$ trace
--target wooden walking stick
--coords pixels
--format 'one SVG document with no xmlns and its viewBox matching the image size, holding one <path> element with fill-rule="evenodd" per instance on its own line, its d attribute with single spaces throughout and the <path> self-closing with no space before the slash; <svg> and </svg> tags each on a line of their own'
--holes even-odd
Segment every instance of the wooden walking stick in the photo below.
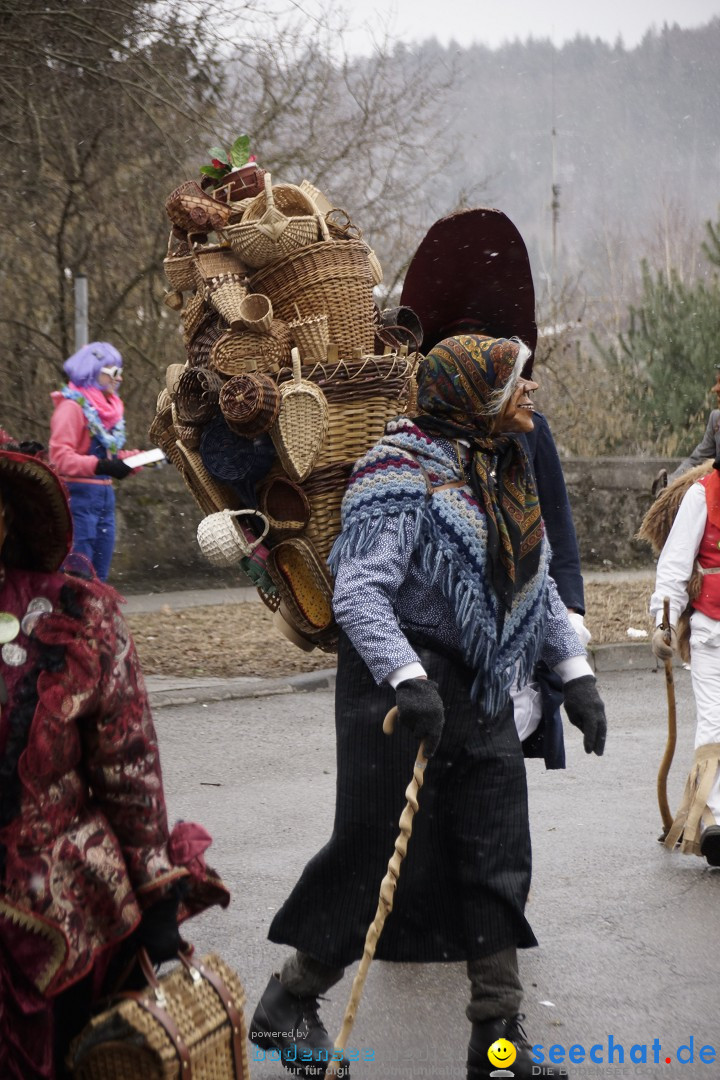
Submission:
<svg viewBox="0 0 720 1080">
<path fill-rule="evenodd" d="M 378 906 L 374 919 L 367 932 L 363 953 L 352 987 L 341 1030 L 335 1042 L 335 1058 L 330 1062 L 325 1074 L 325 1080 L 336 1076 L 341 1063 L 340 1059 L 346 1047 L 354 1022 L 370 964 L 374 956 L 377 944 L 388 914 L 392 911 L 394 895 L 402 861 L 406 856 L 408 842 L 412 832 L 413 818 L 418 809 L 418 792 L 422 788 L 427 760 L 424 753 L 424 742 L 420 741 L 412 779 L 406 790 L 406 803 L 399 820 L 400 832 L 395 842 L 394 851 L 389 861 L 386 874 L 381 883 Z M 397 716 L 397 707 L 392 707 L 383 721 L 384 734 L 392 734 Z"/>
<path fill-rule="evenodd" d="M 668 706 L 668 733 L 665 751 L 660 766 L 657 779 L 657 795 L 662 820 L 663 830 L 660 841 L 664 841 L 673 823 L 673 817 L 670 811 L 667 795 L 667 778 L 674 754 L 676 745 L 677 728 L 676 723 L 676 703 L 674 685 L 673 662 L 672 656 L 664 660 L 665 675 Z M 663 606 L 663 622 L 661 627 L 665 632 L 665 641 L 671 645 L 670 605 L 669 598 L 665 596 Z"/>
</svg>

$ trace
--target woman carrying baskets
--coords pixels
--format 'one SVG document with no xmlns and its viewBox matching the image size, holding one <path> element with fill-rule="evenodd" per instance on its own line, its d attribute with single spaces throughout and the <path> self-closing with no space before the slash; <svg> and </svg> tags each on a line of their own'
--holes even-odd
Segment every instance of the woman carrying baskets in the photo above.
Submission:
<svg viewBox="0 0 720 1080">
<path fill-rule="evenodd" d="M 132 639 L 119 611 L 117 595 L 106 585 L 59 571 L 69 551 L 72 528 L 67 496 L 61 481 L 47 464 L 6 444 L 0 448 L 0 1072 L 2 1080 L 53 1080 L 67 1075 L 64 1064 L 68 1044 L 89 1018 L 91 1006 L 143 944 L 155 963 L 177 954 L 179 921 L 217 903 L 228 905 L 228 892 L 201 856 L 211 839 L 199 826 L 181 822 L 169 831 L 155 731 Z"/>
<path fill-rule="evenodd" d="M 326 1055 L 329 1039 L 317 1016 L 317 1000 L 361 954 L 396 829 L 419 739 L 431 757 L 393 908 L 377 946 L 377 958 L 413 962 L 466 961 L 472 992 L 467 1014 L 472 1023 L 467 1070 L 469 1080 L 483 1080 L 491 1074 L 487 1048 L 500 1037 L 515 1043 L 514 1076 L 533 1076 L 531 1051 L 520 1025 L 521 988 L 515 950 L 537 944 L 523 912 L 530 882 L 530 845 L 524 760 L 513 718 L 510 688 L 542 656 L 565 682 L 567 711 L 595 753 L 602 754 L 606 725 L 604 709 L 582 647 L 548 572 L 549 555 L 532 470 L 517 434 L 532 429 L 534 383 L 520 377 L 530 351 L 520 341 L 469 335 L 442 340 L 421 363 L 418 376 L 419 417 L 392 420 L 383 439 L 356 464 L 343 503 L 343 528 L 329 559 L 336 574 L 333 608 L 340 628 L 336 705 L 338 772 L 335 824 L 330 842 L 312 859 L 270 926 L 269 939 L 297 949 L 270 981 L 252 1020 L 250 1037 L 261 1046 L 273 1045 L 293 1066 L 293 1040 L 276 1035 L 299 1030 L 296 1042 Z M 390 739 L 381 732 L 383 717 L 396 704 L 401 727 Z"/>
<path fill-rule="evenodd" d="M 74 528 L 73 551 L 88 558 L 101 581 L 106 581 L 109 574 L 115 540 L 115 500 L 112 481 L 125 479 L 133 470 L 121 460 L 137 451 L 123 451 L 125 440 L 124 405 L 117 392 L 122 380 L 122 356 L 111 344 L 103 342 L 93 342 L 81 348 L 64 363 L 63 368 L 69 383 L 51 395 L 55 407 L 51 418 L 49 449 L 51 463 L 68 485 Z"/>
</svg>

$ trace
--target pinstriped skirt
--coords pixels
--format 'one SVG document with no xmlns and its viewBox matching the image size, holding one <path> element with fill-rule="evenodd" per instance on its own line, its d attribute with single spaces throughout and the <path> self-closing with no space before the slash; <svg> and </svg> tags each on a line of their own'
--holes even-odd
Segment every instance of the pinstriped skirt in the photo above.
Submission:
<svg viewBox="0 0 720 1080">
<path fill-rule="evenodd" d="M 480 958 L 510 946 L 527 947 L 538 944 L 523 914 L 532 872 L 525 765 L 510 706 L 492 721 L 481 718 L 469 695 L 473 676 L 465 665 L 429 648 L 414 646 L 429 676 L 437 682 L 445 705 L 446 721 L 440 748 L 428 764 L 405 860 L 402 864 L 392 913 L 388 917 L 375 954 L 380 959 L 403 962 L 438 962 Z M 268 936 L 275 943 L 291 945 L 334 967 L 346 966 L 361 956 L 366 933 L 376 911 L 380 884 L 393 850 L 418 742 L 401 724 L 389 738 L 382 733 L 382 720 L 396 697 L 389 685 L 378 686 L 344 634 L 340 637 L 336 698 L 337 786 L 335 821 L 330 841 L 309 861 L 294 889 L 272 921 Z"/>
</svg>

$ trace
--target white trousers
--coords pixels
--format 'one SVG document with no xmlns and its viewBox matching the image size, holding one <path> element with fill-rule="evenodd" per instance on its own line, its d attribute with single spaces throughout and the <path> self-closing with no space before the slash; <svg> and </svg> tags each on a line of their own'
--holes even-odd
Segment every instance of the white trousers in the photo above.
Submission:
<svg viewBox="0 0 720 1080">
<path fill-rule="evenodd" d="M 720 743 L 720 622 L 711 619 L 699 612 L 694 612 L 691 618 L 691 676 L 696 705 L 697 722 L 694 748 L 714 743 Z M 719 766 L 707 804 L 717 823 L 720 824 L 720 770 Z"/>
</svg>

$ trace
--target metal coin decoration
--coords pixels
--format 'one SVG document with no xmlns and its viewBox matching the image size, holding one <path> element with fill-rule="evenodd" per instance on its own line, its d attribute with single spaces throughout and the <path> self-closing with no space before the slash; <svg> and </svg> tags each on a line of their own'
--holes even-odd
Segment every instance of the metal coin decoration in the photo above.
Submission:
<svg viewBox="0 0 720 1080">
<path fill-rule="evenodd" d="M 5 643 L 0 652 L 3 661 L 9 666 L 15 667 L 23 665 L 27 659 L 27 652 L 25 648 L 15 643 Z"/>
<path fill-rule="evenodd" d="M 28 636 L 32 634 L 37 624 L 43 617 L 45 612 L 39 611 L 30 611 L 24 616 L 20 625 L 23 633 Z"/>
<path fill-rule="evenodd" d="M 27 609 L 27 613 L 39 612 L 40 613 L 50 613 L 53 609 L 53 604 L 48 598 L 40 596 L 30 600 Z"/>
<path fill-rule="evenodd" d="M 11 643 L 18 634 L 20 630 L 20 623 L 16 616 L 9 612 L 2 611 L 0 614 L 0 644 Z"/>
</svg>

